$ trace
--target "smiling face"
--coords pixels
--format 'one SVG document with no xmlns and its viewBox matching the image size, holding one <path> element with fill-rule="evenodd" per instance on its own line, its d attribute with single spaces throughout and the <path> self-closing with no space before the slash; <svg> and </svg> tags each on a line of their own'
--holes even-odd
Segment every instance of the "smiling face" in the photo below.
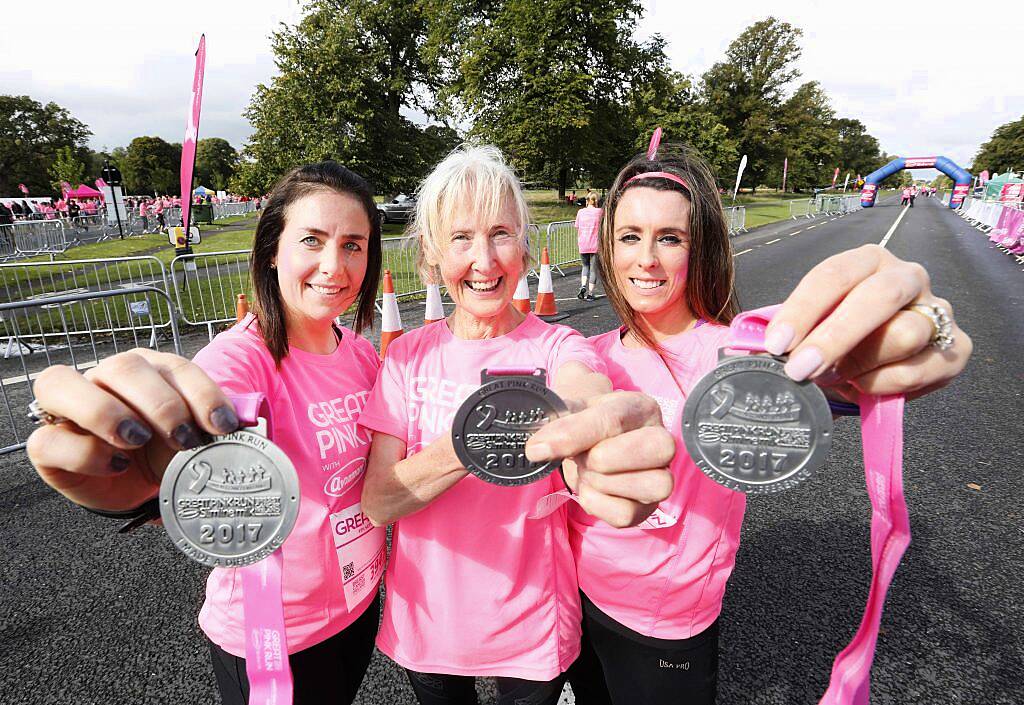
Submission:
<svg viewBox="0 0 1024 705">
<path fill-rule="evenodd" d="M 665 191 L 635 186 L 623 194 L 615 208 L 612 251 L 614 276 L 628 306 L 655 327 L 666 332 L 685 327 L 693 317 L 685 299 L 690 249 L 690 204 L 688 199 L 677 191 Z"/>
<path fill-rule="evenodd" d="M 492 217 L 482 213 L 456 213 L 446 234 L 442 236 L 441 259 L 439 263 L 440 273 L 450 295 L 461 312 L 478 319 L 492 319 L 508 310 L 520 277 L 524 270 L 524 241 L 520 233 L 523 228 L 515 203 L 510 198 Z"/>
<path fill-rule="evenodd" d="M 321 328 L 350 307 L 357 298 L 367 267 L 367 252 L 371 226 L 365 210 L 358 200 L 349 195 L 327 190 L 318 190 L 294 201 L 285 212 L 285 223 L 273 262 L 275 266 L 287 327 L 291 330 Z"/>
</svg>

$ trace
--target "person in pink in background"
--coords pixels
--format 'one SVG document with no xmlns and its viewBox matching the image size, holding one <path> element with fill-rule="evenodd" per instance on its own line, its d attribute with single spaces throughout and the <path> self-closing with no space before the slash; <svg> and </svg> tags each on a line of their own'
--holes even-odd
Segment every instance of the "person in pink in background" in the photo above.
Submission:
<svg viewBox="0 0 1024 705">
<path fill-rule="evenodd" d="M 142 228 L 143 232 L 147 232 L 149 228 L 148 216 L 149 214 L 149 204 L 148 199 L 144 198 L 139 200 L 137 208 L 138 215 L 142 224 Z"/>
<path fill-rule="evenodd" d="M 578 244 L 582 262 L 581 277 L 581 286 L 576 298 L 582 299 L 595 300 L 594 292 L 597 279 L 597 267 L 596 256 L 598 244 L 598 233 L 600 226 L 602 214 L 602 209 L 598 207 L 598 198 L 596 193 L 590 192 L 587 196 L 586 201 L 587 205 L 576 214 L 575 225 L 578 235 Z"/>
<path fill-rule="evenodd" d="M 240 422 L 226 393 L 262 393 L 270 403 L 274 441 L 293 462 L 299 477 L 301 500 L 298 519 L 282 550 L 284 564 L 282 589 L 287 647 L 296 705 L 351 704 L 371 658 L 379 616 L 379 581 L 385 561 L 385 532 L 369 525 L 345 546 L 335 548 L 333 521 L 360 515 L 360 497 L 370 441 L 356 421 L 377 375 L 378 355 L 369 341 L 334 320 L 354 305 L 356 331 L 372 324 L 381 256 L 380 231 L 371 188 L 363 178 L 332 161 L 296 168 L 278 182 L 257 227 L 250 266 L 256 311 L 216 338 L 190 362 L 174 355 L 139 349 L 110 357 L 84 375 L 67 366 L 48 367 L 36 381 L 35 392 L 42 407 L 75 423 L 41 426 L 28 440 L 28 454 L 43 480 L 77 504 L 106 515 L 156 502 L 161 476 L 174 452 L 209 442 L 211 434 L 234 432 Z M 235 568 L 215 568 L 210 575 L 199 623 L 206 635 L 221 700 L 226 705 L 244 705 L 248 698 L 241 577 Z M 345 576 L 342 567 L 368 556 L 358 581 Z M 334 474 L 339 484 L 325 483 Z"/>
<path fill-rule="evenodd" d="M 152 208 L 153 214 L 157 217 L 158 229 L 162 230 L 167 227 L 164 218 L 165 200 L 162 196 L 154 201 Z"/>
<path fill-rule="evenodd" d="M 40 209 L 43 214 L 46 220 L 53 220 L 57 218 L 57 213 L 50 201 L 46 201 L 41 204 Z"/>
<path fill-rule="evenodd" d="M 664 423 L 676 440 L 677 452 L 669 468 L 674 480 L 672 493 L 657 509 L 666 522 L 660 527 L 615 528 L 575 508 L 570 509 L 570 534 L 584 612 L 582 653 L 569 678 L 579 704 L 616 703 L 712 705 L 717 694 L 719 617 L 726 583 L 734 567 L 746 497 L 711 480 L 693 464 L 680 434 L 685 399 L 701 377 L 716 367 L 719 349 L 726 346 L 730 321 L 738 313 L 728 230 L 713 174 L 697 153 L 681 146 L 665 145 L 651 157 L 638 155 L 620 172 L 608 194 L 599 250 L 608 298 L 624 326 L 592 339 L 616 389 L 645 393 L 657 399 Z M 949 303 L 933 295 L 922 267 L 899 260 L 883 248 L 872 245 L 834 255 L 809 271 L 768 326 L 765 345 L 773 355 L 790 354 L 784 371 L 795 380 L 813 379 L 840 408 L 859 393 L 921 395 L 946 384 L 962 370 L 971 353 L 971 340 L 955 326 L 954 347 L 944 352 L 929 344 L 934 327 L 926 317 L 903 307 L 918 302 L 939 305 L 952 315 Z"/>
<path fill-rule="evenodd" d="M 620 526 L 644 520 L 656 498 L 668 495 L 666 464 L 675 450 L 671 437 L 658 421 L 658 406 L 641 394 L 609 395 L 610 385 L 592 349 L 577 332 L 517 311 L 510 303 L 530 257 L 525 234 L 530 215 L 518 180 L 496 148 L 463 146 L 445 158 L 421 184 L 409 232 L 418 234 L 423 280 L 443 281 L 456 306 L 448 318 L 408 332 L 390 343 L 378 379 L 359 420 L 374 436 L 363 496 L 363 510 L 375 526 L 393 525 L 391 555 L 386 577 L 386 600 L 377 644 L 382 652 L 405 668 L 420 704 L 476 703 L 474 677 L 497 677 L 498 703 L 554 704 L 559 700 L 566 670 L 578 655 L 581 614 L 563 507 L 539 519 L 529 517 L 541 499 L 564 487 L 558 472 L 527 485 L 499 486 L 470 475 L 456 455 L 452 439 L 452 419 L 459 406 L 481 383 L 481 370 L 500 368 L 543 369 L 551 386 L 575 412 L 546 424 L 525 447 L 530 461 L 564 458 L 565 479 L 586 509 Z"/>
</svg>

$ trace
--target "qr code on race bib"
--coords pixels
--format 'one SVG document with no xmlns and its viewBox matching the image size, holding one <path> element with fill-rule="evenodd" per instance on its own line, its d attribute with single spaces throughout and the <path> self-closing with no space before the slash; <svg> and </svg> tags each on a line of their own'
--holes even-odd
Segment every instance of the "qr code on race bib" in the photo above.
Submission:
<svg viewBox="0 0 1024 705">
<path fill-rule="evenodd" d="M 351 562 L 343 566 L 343 579 L 346 581 L 350 580 L 355 574 L 354 564 L 355 563 Z"/>
</svg>

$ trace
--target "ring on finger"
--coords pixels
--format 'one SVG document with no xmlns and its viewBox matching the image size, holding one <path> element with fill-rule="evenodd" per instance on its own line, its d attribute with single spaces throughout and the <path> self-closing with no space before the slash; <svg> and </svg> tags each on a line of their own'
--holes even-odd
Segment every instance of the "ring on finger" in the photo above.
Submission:
<svg viewBox="0 0 1024 705">
<path fill-rule="evenodd" d="M 37 399 L 33 399 L 28 406 L 29 410 L 27 417 L 31 420 L 38 426 L 47 425 L 55 425 L 65 421 L 67 418 L 54 415 L 42 408 Z"/>
<path fill-rule="evenodd" d="M 933 331 L 928 343 L 941 351 L 947 350 L 954 345 L 954 337 L 952 333 L 953 323 L 951 318 L 942 307 L 935 305 L 918 303 L 906 306 L 903 310 L 912 311 L 927 318 L 932 323 Z"/>
</svg>

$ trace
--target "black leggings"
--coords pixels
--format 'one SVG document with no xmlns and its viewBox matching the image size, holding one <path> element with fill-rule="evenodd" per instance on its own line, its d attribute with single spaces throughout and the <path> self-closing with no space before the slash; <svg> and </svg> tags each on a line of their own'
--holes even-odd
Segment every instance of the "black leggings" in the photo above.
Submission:
<svg viewBox="0 0 1024 705">
<path fill-rule="evenodd" d="M 372 655 L 379 621 L 380 598 L 380 594 L 358 619 L 341 632 L 316 645 L 289 655 L 294 691 L 294 705 L 311 705 L 322 703 L 349 705 L 354 700 Z M 245 659 L 226 652 L 211 641 L 209 643 L 214 671 L 223 705 L 246 705 L 249 695 L 249 683 L 247 678 Z"/>
<path fill-rule="evenodd" d="M 633 631 L 604 614 L 584 596 L 583 634 L 581 655 L 568 671 L 568 678 L 578 705 L 623 705 L 637 703 L 648 705 L 713 705 L 716 701 L 718 669 L 718 621 L 693 638 L 678 640 L 655 639 Z"/>
<path fill-rule="evenodd" d="M 420 705 L 474 705 L 478 704 L 474 677 L 444 674 L 422 673 L 405 669 L 411 684 Z M 536 681 L 505 677 L 496 677 L 497 693 L 497 705 L 557 705 L 566 679 L 566 673 L 551 681 Z"/>
</svg>

